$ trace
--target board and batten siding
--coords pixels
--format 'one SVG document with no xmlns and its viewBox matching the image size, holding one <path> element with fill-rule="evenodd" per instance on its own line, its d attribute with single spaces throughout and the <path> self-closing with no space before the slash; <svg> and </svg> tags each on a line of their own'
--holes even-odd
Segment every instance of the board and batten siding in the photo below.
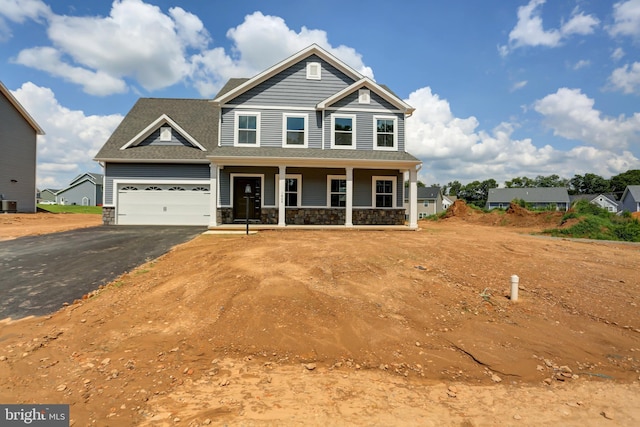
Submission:
<svg viewBox="0 0 640 427">
<path fill-rule="evenodd" d="M 253 88 L 231 100 L 227 103 L 234 105 L 242 105 L 248 107 L 252 105 L 263 106 L 275 106 L 314 107 L 319 103 L 354 83 L 354 80 L 314 54 L 311 56 L 284 70 Z M 306 79 L 306 64 L 311 62 L 319 62 L 321 66 L 321 80 Z"/>
<path fill-rule="evenodd" d="M 17 212 L 36 212 L 36 206 L 36 132 L 5 96 L 0 93 L 0 194 L 7 200 L 17 201 Z"/>
<path fill-rule="evenodd" d="M 113 183 L 114 180 L 128 179 L 133 179 L 166 181 L 187 179 L 196 180 L 206 180 L 206 184 L 209 185 L 210 175 L 210 164 L 157 164 L 135 163 L 105 163 L 105 192 L 104 203 L 112 206 L 114 202 L 113 197 L 114 192 Z"/>
</svg>

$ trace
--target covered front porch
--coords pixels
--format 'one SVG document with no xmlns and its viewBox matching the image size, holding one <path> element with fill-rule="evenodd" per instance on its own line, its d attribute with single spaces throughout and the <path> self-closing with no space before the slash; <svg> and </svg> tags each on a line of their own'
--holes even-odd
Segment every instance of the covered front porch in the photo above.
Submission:
<svg viewBox="0 0 640 427">
<path fill-rule="evenodd" d="M 371 227 L 396 227 L 406 229 L 417 229 L 417 168 L 420 162 L 412 158 L 405 160 L 367 159 L 339 159 L 234 155 L 230 156 L 217 153 L 209 157 L 211 170 L 211 211 L 209 228 L 228 228 L 236 225 L 240 227 L 247 222 L 269 228 L 298 227 L 338 227 L 342 228 Z M 403 205 L 405 176 L 409 181 L 409 195 L 408 224 L 406 220 L 407 212 Z"/>
</svg>

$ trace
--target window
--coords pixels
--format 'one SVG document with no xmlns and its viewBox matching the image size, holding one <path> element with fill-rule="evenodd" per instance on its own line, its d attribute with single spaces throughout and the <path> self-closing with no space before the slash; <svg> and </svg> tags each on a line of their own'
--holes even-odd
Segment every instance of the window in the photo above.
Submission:
<svg viewBox="0 0 640 427">
<path fill-rule="evenodd" d="M 172 139 L 172 128 L 167 126 L 163 126 L 160 130 L 160 141 L 171 141 Z"/>
<path fill-rule="evenodd" d="M 374 149 L 385 150 L 395 150 L 396 148 L 397 133 L 396 118 L 394 117 L 374 117 Z"/>
<path fill-rule="evenodd" d="M 174 186 L 169 188 L 169 191 L 185 191 L 185 188 L 183 187 L 178 186 Z"/>
<path fill-rule="evenodd" d="M 295 115 L 283 114 L 283 127 L 285 130 L 283 133 L 283 146 L 290 147 L 307 147 L 307 124 L 308 120 L 306 115 Z"/>
<path fill-rule="evenodd" d="M 346 207 L 346 176 L 342 176 L 328 175 L 328 181 L 329 205 L 332 207 Z"/>
<path fill-rule="evenodd" d="M 285 178 L 285 187 L 284 191 L 285 199 L 285 207 L 296 207 L 300 206 L 301 200 L 302 175 L 298 174 L 293 174 L 291 175 L 287 174 Z M 279 179 L 280 175 L 276 173 L 276 194 L 279 195 Z"/>
<path fill-rule="evenodd" d="M 424 207 L 428 207 L 429 206 L 429 202 L 428 200 L 424 200 L 423 205 Z"/>
<path fill-rule="evenodd" d="M 321 80 L 321 64 L 318 62 L 309 62 L 306 66 L 306 78 L 309 80 Z"/>
<path fill-rule="evenodd" d="M 395 205 L 395 191 L 396 177 L 373 177 L 373 189 L 374 207 L 379 208 L 393 208 Z"/>
<path fill-rule="evenodd" d="M 244 113 L 237 112 L 236 115 L 237 131 L 234 143 L 235 146 L 244 146 L 248 145 L 259 146 L 260 134 L 260 113 Z"/>
<path fill-rule="evenodd" d="M 355 148 L 355 124 L 356 120 L 354 115 L 332 115 L 332 122 L 333 127 L 332 138 L 332 146 L 335 148 Z"/>
<path fill-rule="evenodd" d="M 162 189 L 160 187 L 156 186 L 150 186 L 146 188 L 145 187 L 145 191 L 161 191 Z"/>
<path fill-rule="evenodd" d="M 120 189 L 123 191 L 134 191 L 138 190 L 138 188 L 134 186 L 125 186 Z"/>
<path fill-rule="evenodd" d="M 207 187 L 202 186 L 198 186 L 194 188 L 193 187 L 192 191 L 209 191 L 209 188 Z"/>
</svg>

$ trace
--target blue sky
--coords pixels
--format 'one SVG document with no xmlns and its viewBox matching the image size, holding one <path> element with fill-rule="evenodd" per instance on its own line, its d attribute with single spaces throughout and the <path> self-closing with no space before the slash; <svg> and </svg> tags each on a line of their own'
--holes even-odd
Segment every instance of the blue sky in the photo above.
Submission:
<svg viewBox="0 0 640 427">
<path fill-rule="evenodd" d="M 407 147 L 424 162 L 419 178 L 427 184 L 493 179 L 501 183 L 514 177 L 557 174 L 567 178 L 590 172 L 607 178 L 630 169 L 640 169 L 640 0 L 519 0 L 406 1 L 394 4 L 388 1 L 244 1 L 142 0 L 92 1 L 78 0 L 0 0 L 0 79 L 47 132 L 39 138 L 37 178 L 39 188 L 62 188 L 80 172 L 102 172 L 93 156 L 139 97 L 212 98 L 229 77 L 250 77 L 315 42 L 362 73 L 372 76 L 417 109 L 407 123 Z"/>
</svg>

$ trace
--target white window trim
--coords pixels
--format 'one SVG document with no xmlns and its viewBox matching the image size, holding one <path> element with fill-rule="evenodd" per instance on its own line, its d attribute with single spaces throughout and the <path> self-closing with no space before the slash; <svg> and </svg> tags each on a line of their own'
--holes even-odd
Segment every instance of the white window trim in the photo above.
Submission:
<svg viewBox="0 0 640 427">
<path fill-rule="evenodd" d="M 331 114 L 331 148 L 340 149 L 356 149 L 357 144 L 356 131 L 356 115 L 350 114 Z M 335 145 L 335 118 L 348 118 L 352 120 L 352 144 L 349 146 Z"/>
<path fill-rule="evenodd" d="M 321 80 L 322 67 L 320 62 L 314 62 L 316 61 L 312 62 L 307 62 L 306 65 L 306 79 L 309 80 Z M 318 71 L 315 74 L 314 71 Z"/>
<path fill-rule="evenodd" d="M 373 146 L 374 150 L 387 151 L 398 151 L 398 117 L 394 116 L 374 115 L 373 120 Z M 378 134 L 377 127 L 377 120 L 393 120 L 393 128 L 394 147 L 377 147 L 377 138 Z"/>
<path fill-rule="evenodd" d="M 397 206 L 396 196 L 397 196 L 397 176 L 372 176 L 372 201 L 371 206 L 375 209 L 395 209 Z M 376 181 L 378 180 L 392 181 L 392 207 L 376 207 Z"/>
<path fill-rule="evenodd" d="M 283 113 L 282 129 L 283 129 L 282 147 L 293 148 L 308 148 L 308 140 L 309 128 L 308 124 L 309 120 L 308 118 L 308 114 L 290 113 Z M 304 145 L 287 144 L 287 131 L 288 133 L 287 124 L 287 118 L 304 118 Z"/>
<path fill-rule="evenodd" d="M 294 208 L 301 207 L 302 189 L 302 174 L 286 174 L 285 179 L 298 179 L 298 188 L 296 193 L 297 195 L 297 206 L 286 206 L 284 207 Z M 277 196 L 279 193 L 279 174 L 275 174 L 275 192 Z"/>
<path fill-rule="evenodd" d="M 234 134 L 234 147 L 260 147 L 260 140 L 261 132 L 260 134 L 261 124 L 261 113 L 254 111 L 235 111 Z M 256 116 L 256 144 L 242 144 L 238 142 L 239 136 L 239 116 Z"/>
<path fill-rule="evenodd" d="M 331 206 L 331 193 L 332 195 L 331 186 L 331 181 L 334 179 L 343 179 L 346 181 L 347 178 L 346 175 L 327 175 L 327 197 L 326 206 L 327 208 L 336 209 L 344 209 L 347 207 Z M 345 190 L 345 194 L 346 196 L 346 192 Z"/>
</svg>

